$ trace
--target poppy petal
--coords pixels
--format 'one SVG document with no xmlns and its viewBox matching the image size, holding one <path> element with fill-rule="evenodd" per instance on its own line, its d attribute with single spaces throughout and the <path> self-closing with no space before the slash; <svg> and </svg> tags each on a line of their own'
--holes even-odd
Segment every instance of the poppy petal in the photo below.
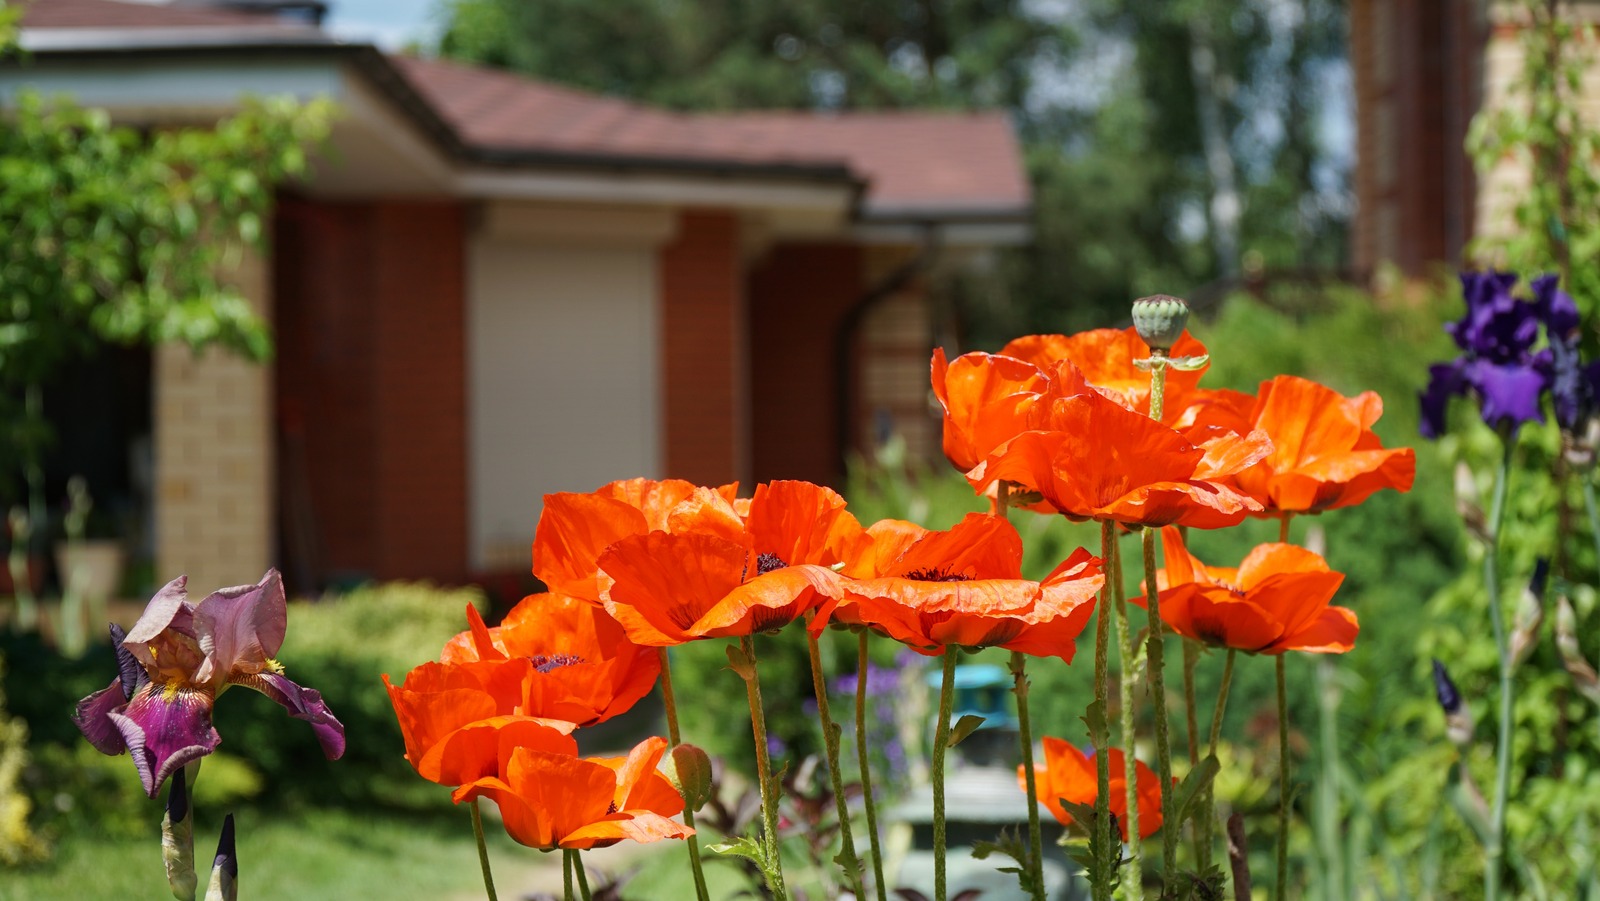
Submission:
<svg viewBox="0 0 1600 901">
<path fill-rule="evenodd" d="M 1342 607 L 1330 606 L 1323 609 L 1314 621 L 1295 633 L 1288 635 L 1266 653 L 1280 653 L 1286 650 L 1296 650 L 1312 653 L 1345 653 L 1352 650 L 1359 631 L 1359 623 L 1354 612 Z"/>
</svg>

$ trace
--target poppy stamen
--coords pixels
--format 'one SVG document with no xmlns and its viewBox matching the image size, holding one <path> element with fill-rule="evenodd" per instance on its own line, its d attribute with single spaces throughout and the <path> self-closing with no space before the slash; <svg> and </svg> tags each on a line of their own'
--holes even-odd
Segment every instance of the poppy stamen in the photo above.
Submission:
<svg viewBox="0 0 1600 901">
<path fill-rule="evenodd" d="M 789 566 L 786 562 L 776 555 L 771 553 L 761 553 L 757 559 L 757 574 L 762 575 Z"/>
<path fill-rule="evenodd" d="M 541 673 L 548 673 L 556 669 L 586 662 L 584 658 L 577 655 L 556 653 L 548 655 L 540 654 L 531 655 L 529 659 L 537 671 Z"/>
<path fill-rule="evenodd" d="M 956 582 L 971 581 L 970 577 L 962 574 L 952 573 L 945 567 L 930 567 L 911 571 L 904 575 L 907 579 L 926 582 Z"/>
</svg>

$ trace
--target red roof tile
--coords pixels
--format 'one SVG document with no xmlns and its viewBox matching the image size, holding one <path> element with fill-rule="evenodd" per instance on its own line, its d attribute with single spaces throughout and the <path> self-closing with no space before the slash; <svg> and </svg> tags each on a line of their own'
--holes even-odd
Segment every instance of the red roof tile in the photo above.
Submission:
<svg viewBox="0 0 1600 901">
<path fill-rule="evenodd" d="M 844 165 L 868 182 L 867 206 L 878 213 L 955 212 L 1013 212 L 1027 206 L 1030 196 L 1015 135 L 1004 114 L 915 112 L 818 114 L 806 113 L 683 114 L 536 82 L 515 75 L 442 61 L 391 57 L 404 75 L 471 147 L 490 150 L 767 165 Z"/>
<path fill-rule="evenodd" d="M 211 27 L 263 27 L 282 29 L 286 23 L 273 17 L 223 9 L 196 6 L 127 2 L 116 0 L 34 0 L 26 8 L 21 21 L 23 28 L 80 28 L 123 29 Z"/>
</svg>

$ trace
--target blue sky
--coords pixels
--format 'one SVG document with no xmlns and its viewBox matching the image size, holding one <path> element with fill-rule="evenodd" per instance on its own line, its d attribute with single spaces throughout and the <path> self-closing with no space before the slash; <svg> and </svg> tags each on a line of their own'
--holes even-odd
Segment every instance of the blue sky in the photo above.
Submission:
<svg viewBox="0 0 1600 901">
<path fill-rule="evenodd" d="M 438 31 L 444 0 L 333 0 L 326 25 L 330 31 L 343 38 L 369 40 L 387 49 L 397 49 L 413 42 L 432 44 Z"/>
</svg>

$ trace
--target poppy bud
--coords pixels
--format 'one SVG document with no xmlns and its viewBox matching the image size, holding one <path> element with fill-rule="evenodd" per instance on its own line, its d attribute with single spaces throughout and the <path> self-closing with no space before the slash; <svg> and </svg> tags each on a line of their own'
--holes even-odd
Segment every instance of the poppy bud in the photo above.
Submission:
<svg viewBox="0 0 1600 901">
<path fill-rule="evenodd" d="M 1189 315 L 1189 308 L 1186 302 L 1179 298 L 1166 295 L 1154 295 L 1133 301 L 1132 318 L 1136 331 L 1154 352 L 1164 355 L 1169 351 L 1182 335 Z"/>
</svg>

